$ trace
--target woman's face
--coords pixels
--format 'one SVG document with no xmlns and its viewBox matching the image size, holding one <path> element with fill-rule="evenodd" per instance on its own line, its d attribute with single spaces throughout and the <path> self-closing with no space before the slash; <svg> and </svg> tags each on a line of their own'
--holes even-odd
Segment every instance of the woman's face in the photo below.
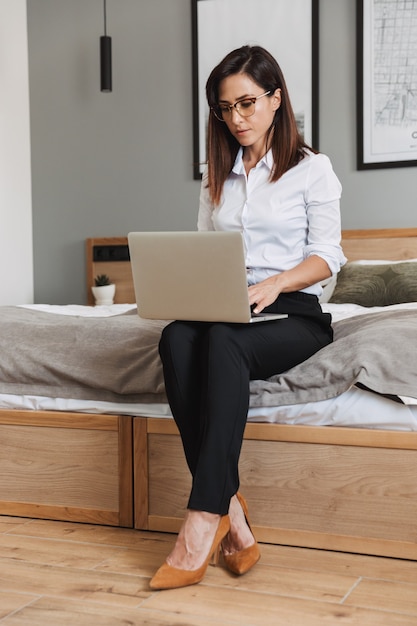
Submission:
<svg viewBox="0 0 417 626">
<path fill-rule="evenodd" d="M 241 146 L 257 148 L 264 151 L 266 146 L 266 136 L 272 123 L 276 111 L 279 107 L 281 102 L 281 92 L 278 88 L 274 93 L 258 98 L 255 103 L 255 112 L 250 117 L 245 117 L 239 114 L 236 108 L 232 107 L 231 112 L 222 116 L 229 130 Z M 242 100 L 255 97 L 265 93 L 265 90 L 252 80 L 247 74 L 240 73 L 229 76 L 221 81 L 219 85 L 219 105 L 232 105 Z"/>
</svg>

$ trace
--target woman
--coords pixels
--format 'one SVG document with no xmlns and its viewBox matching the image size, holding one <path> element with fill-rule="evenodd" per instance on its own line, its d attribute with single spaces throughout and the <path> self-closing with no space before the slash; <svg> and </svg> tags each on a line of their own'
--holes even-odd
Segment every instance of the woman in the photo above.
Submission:
<svg viewBox="0 0 417 626">
<path fill-rule="evenodd" d="M 198 230 L 237 230 L 242 232 L 245 243 L 249 298 L 256 314 L 262 311 L 288 313 L 288 319 L 251 324 L 231 324 L 175 321 L 165 328 L 160 343 L 167 396 L 181 436 L 187 462 L 193 478 L 187 513 L 173 550 L 150 582 L 153 589 L 175 588 L 201 582 L 210 559 L 222 547 L 226 566 L 237 575 L 247 572 L 259 559 L 259 549 L 250 527 L 246 503 L 239 491 L 238 463 L 249 404 L 249 381 L 255 379 L 264 379 L 293 367 L 332 341 L 331 317 L 322 311 L 317 298 L 321 293 L 320 282 L 338 272 L 345 261 L 340 245 L 340 185 L 327 158 L 306 145 L 298 132 L 284 78 L 276 61 L 264 48 L 245 46 L 229 53 L 211 73 L 205 88 L 210 109 L 208 129 L 208 167 L 202 182 L 198 220 Z"/>
</svg>

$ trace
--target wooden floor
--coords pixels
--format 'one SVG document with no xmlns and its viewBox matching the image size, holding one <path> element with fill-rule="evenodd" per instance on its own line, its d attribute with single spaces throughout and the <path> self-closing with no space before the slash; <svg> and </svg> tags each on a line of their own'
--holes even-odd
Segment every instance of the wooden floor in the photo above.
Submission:
<svg viewBox="0 0 417 626">
<path fill-rule="evenodd" d="M 0 516 L 0 626 L 120 626 L 124 625 L 261 626 L 322 626 L 329 625 L 390 626 L 417 625 L 417 562 L 262 544 L 262 558 L 258 565 L 244 577 L 236 577 L 226 571 L 222 565 L 210 567 L 203 582 L 195 586 L 173 591 L 151 592 L 148 587 L 149 578 L 165 558 L 175 538 L 170 534 L 139 532 L 135 530 Z"/>
</svg>

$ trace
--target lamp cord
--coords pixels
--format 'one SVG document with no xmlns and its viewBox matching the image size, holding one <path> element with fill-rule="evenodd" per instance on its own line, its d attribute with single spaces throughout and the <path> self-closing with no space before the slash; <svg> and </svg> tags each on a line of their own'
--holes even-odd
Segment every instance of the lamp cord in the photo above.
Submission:
<svg viewBox="0 0 417 626">
<path fill-rule="evenodd" d="M 103 0 L 103 4 L 104 22 L 104 35 L 107 36 L 107 22 L 106 5 L 106 0 Z"/>
</svg>

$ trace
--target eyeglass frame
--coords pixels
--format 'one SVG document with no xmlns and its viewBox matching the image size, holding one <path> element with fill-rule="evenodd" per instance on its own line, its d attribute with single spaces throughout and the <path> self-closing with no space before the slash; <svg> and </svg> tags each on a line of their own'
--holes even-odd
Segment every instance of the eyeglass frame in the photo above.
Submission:
<svg viewBox="0 0 417 626">
<path fill-rule="evenodd" d="M 271 89 L 257 96 L 249 97 L 245 97 L 237 101 L 231 105 L 225 104 L 221 106 L 227 107 L 227 115 L 232 115 L 232 109 L 234 108 L 238 114 L 242 117 L 247 118 L 245 117 L 250 117 L 255 114 L 255 110 L 251 113 L 249 115 L 245 115 L 240 112 L 238 106 L 242 103 L 246 101 L 251 101 L 254 106 L 256 101 L 261 98 L 267 95 L 271 94 Z M 226 121 L 223 117 L 219 117 L 215 109 L 217 107 L 210 107 L 211 111 L 213 111 L 214 116 L 220 121 L 226 123 Z M 220 107 L 220 104 L 215 106 Z"/>
</svg>

